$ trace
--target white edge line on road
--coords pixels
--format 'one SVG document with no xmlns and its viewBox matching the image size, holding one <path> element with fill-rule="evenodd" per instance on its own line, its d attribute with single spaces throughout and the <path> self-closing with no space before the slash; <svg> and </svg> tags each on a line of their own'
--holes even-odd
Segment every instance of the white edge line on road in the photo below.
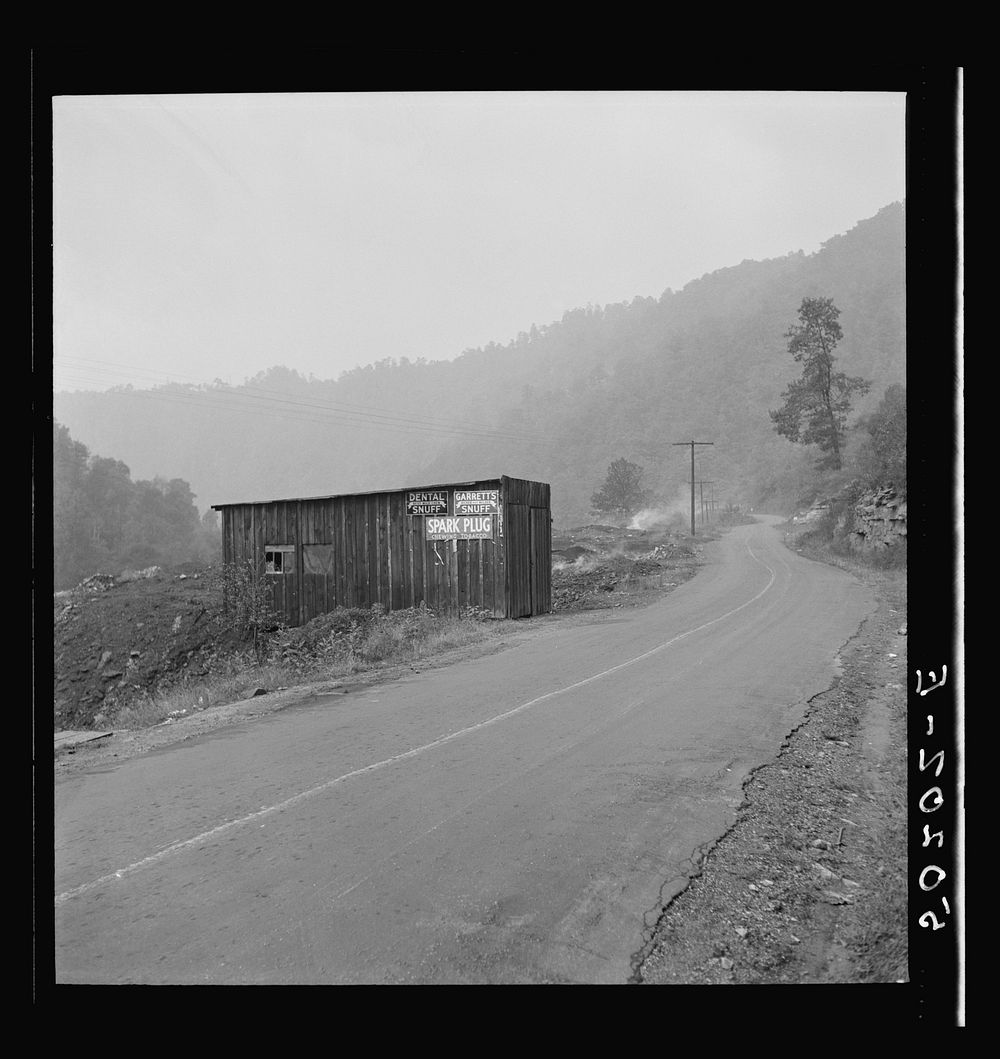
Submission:
<svg viewBox="0 0 1000 1059">
<path fill-rule="evenodd" d="M 771 576 L 763 589 L 741 605 L 703 624 L 688 630 L 626 661 L 569 685 L 546 693 L 493 717 L 448 734 L 421 746 L 341 775 L 275 804 L 226 823 L 187 839 L 176 842 L 132 864 L 55 896 L 56 907 L 73 898 L 150 866 L 174 854 L 203 843 L 250 822 L 282 811 L 326 791 L 347 780 L 382 769 L 414 757 L 497 723 L 559 695 L 588 685 L 645 659 L 689 636 L 708 628 L 741 611 L 762 597 L 772 586 L 776 577 L 776 572 L 755 555 L 747 542 L 747 551 L 753 559 L 768 570 Z"/>
<path fill-rule="evenodd" d="M 397 848 L 378 862 L 375 868 L 329 899 L 331 905 L 347 896 L 376 875 L 380 868 L 394 860 L 403 852 L 424 839 L 440 827 L 466 812 L 469 806 L 501 789 L 517 779 L 508 775 L 500 782 L 488 788 L 478 790 L 472 803 L 466 803 L 411 839 L 402 846 Z M 568 747 L 574 747 L 585 738 L 589 738 L 594 730 L 598 730 L 604 725 L 592 725 L 590 731 L 584 730 L 584 735 L 568 744 Z M 630 702 L 622 713 L 617 716 L 616 720 L 620 719 L 641 703 L 641 699 Z M 563 753 L 567 747 L 564 746 L 544 758 L 542 764 Z M 314 900 L 320 893 L 334 884 L 331 883 L 317 889 L 311 896 Z"/>
</svg>

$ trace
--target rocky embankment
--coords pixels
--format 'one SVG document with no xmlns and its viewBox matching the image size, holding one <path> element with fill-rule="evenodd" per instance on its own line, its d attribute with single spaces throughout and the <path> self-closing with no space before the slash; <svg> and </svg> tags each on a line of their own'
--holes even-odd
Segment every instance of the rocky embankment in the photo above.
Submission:
<svg viewBox="0 0 1000 1059">
<path fill-rule="evenodd" d="M 824 519 L 831 519 L 826 532 L 835 540 L 846 542 L 852 551 L 869 555 L 905 543 L 907 538 L 907 499 L 891 485 L 858 493 L 856 484 L 852 484 L 837 495 L 816 500 L 808 509 L 794 516 L 791 523 L 798 528 L 818 528 Z"/>
<path fill-rule="evenodd" d="M 852 548 L 859 551 L 873 551 L 893 546 L 905 540 L 907 532 L 907 504 L 905 496 L 900 496 L 894 488 L 887 487 L 865 493 L 855 502 L 851 527 L 849 531 Z"/>
</svg>

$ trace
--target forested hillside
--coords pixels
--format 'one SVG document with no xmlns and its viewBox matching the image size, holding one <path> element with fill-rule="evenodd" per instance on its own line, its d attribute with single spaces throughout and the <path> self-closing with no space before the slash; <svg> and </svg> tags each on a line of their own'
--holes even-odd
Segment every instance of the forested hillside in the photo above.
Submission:
<svg viewBox="0 0 1000 1059">
<path fill-rule="evenodd" d="M 91 450 L 123 460 L 142 477 L 181 478 L 190 483 L 200 508 L 222 502 L 381 489 L 507 474 L 551 482 L 556 525 L 580 524 L 591 518 L 590 499 L 614 459 L 624 458 L 644 467 L 643 485 L 662 503 L 676 498 L 691 469 L 685 450 L 671 444 L 694 438 L 714 443 L 699 451 L 698 476 L 712 481 L 716 499 L 787 511 L 811 488 L 813 453 L 776 435 L 768 415 L 797 371 L 784 338 L 804 297 L 830 297 L 839 309 L 843 338 L 836 352 L 837 368 L 872 381 L 871 393 L 857 403 L 856 416 L 873 412 L 889 385 L 904 382 L 904 210 L 897 202 L 808 255 L 798 252 L 762 262 L 746 261 L 690 282 L 683 290 L 612 305 L 576 309 L 548 326 L 532 325 L 509 344 L 467 350 L 452 361 L 386 360 L 325 381 L 278 366 L 238 387 L 186 385 L 55 394 L 54 417 Z M 275 350 L 275 364 L 295 365 L 295 350 Z"/>
<path fill-rule="evenodd" d="M 159 564 L 213 559 L 221 550 L 217 514 L 211 510 L 200 516 L 188 483 L 178 478 L 133 481 L 129 467 L 119 460 L 90 453 L 85 445 L 73 439 L 65 427 L 56 423 L 53 432 L 54 505 L 53 509 L 54 587 L 58 590 L 71 587 L 95 572 L 118 573 L 129 567 L 136 570 Z"/>
</svg>

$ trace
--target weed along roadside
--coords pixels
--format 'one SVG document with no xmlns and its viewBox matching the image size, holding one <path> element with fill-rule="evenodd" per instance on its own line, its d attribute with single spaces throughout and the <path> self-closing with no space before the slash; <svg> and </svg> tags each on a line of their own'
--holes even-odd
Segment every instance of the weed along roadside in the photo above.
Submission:
<svg viewBox="0 0 1000 1059">
<path fill-rule="evenodd" d="M 552 614 L 525 620 L 497 619 L 482 607 L 467 605 L 451 616 L 422 607 L 386 612 L 381 606 L 337 608 L 295 628 L 284 625 L 269 603 L 268 580 L 244 565 L 148 569 L 140 574 L 91 578 L 55 599 L 56 679 L 55 728 L 61 739 L 56 758 L 61 770 L 82 766 L 100 757 L 127 756 L 248 717 L 265 714 L 310 697 L 501 650 L 553 621 L 574 622 L 574 615 L 602 608 L 645 606 L 693 576 L 702 561 L 703 546 L 672 532 L 651 533 L 584 527 L 558 539 L 564 548 L 572 536 L 586 563 L 567 562 L 565 553 L 552 554 Z M 95 732 L 111 733 L 111 737 L 90 740 Z"/>
<path fill-rule="evenodd" d="M 55 720 L 57 730 L 110 726 L 130 729 L 171 722 L 190 713 L 322 677 L 335 680 L 388 665 L 437 656 L 450 649 L 493 639 L 499 627 L 493 621 L 546 614 L 551 610 L 551 530 L 549 485 L 502 476 L 495 479 L 360 494 L 216 505 L 222 516 L 222 566 L 170 570 L 154 567 L 120 576 L 96 575 L 56 597 Z"/>
<path fill-rule="evenodd" d="M 208 570 L 198 579 L 206 584 L 190 590 L 178 587 L 178 575 L 159 571 L 136 594 L 130 582 L 108 583 L 97 596 L 57 602 L 56 730 L 90 731 L 112 729 L 120 738 L 104 743 L 106 748 L 122 741 L 134 750 L 152 738 L 157 745 L 173 740 L 169 728 L 190 735 L 253 714 L 281 708 L 304 696 L 360 682 L 384 679 L 417 666 L 441 664 L 474 650 L 493 650 L 517 623 L 485 619 L 474 610 L 453 617 L 436 615 L 426 607 L 386 614 L 379 606 L 336 610 L 292 630 L 255 611 L 237 625 L 221 601 L 227 579 Z M 116 667 L 117 657 L 132 661 Z M 204 640 L 213 629 L 218 636 Z"/>
</svg>

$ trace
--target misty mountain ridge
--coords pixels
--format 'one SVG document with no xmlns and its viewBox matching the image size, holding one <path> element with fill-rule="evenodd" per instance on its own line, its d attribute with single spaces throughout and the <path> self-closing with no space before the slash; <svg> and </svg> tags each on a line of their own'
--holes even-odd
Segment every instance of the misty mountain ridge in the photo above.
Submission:
<svg viewBox="0 0 1000 1059">
<path fill-rule="evenodd" d="M 591 521 L 589 500 L 613 460 L 621 456 L 644 467 L 643 485 L 665 504 L 685 488 L 691 462 L 675 443 L 694 439 L 714 442 L 698 451 L 698 477 L 712 482 L 713 494 L 720 502 L 784 503 L 809 470 L 815 454 L 774 434 L 767 410 L 778 408 L 784 387 L 799 374 L 784 338 L 804 297 L 830 297 L 841 311 L 842 341 L 836 351 L 837 369 L 872 380 L 872 391 L 856 405 L 852 419 L 873 410 L 889 384 L 905 382 L 905 225 L 903 204 L 893 203 L 809 255 L 800 252 L 719 269 L 662 296 L 568 311 L 561 320 L 523 332 L 510 343 L 467 350 L 450 362 L 390 358 L 323 380 L 278 365 L 238 386 L 173 384 L 151 388 L 54 394 L 54 417 L 94 453 L 122 460 L 137 478 L 180 478 L 190 483 L 202 510 L 213 504 L 386 489 L 508 475 L 550 482 L 557 526 Z"/>
</svg>

